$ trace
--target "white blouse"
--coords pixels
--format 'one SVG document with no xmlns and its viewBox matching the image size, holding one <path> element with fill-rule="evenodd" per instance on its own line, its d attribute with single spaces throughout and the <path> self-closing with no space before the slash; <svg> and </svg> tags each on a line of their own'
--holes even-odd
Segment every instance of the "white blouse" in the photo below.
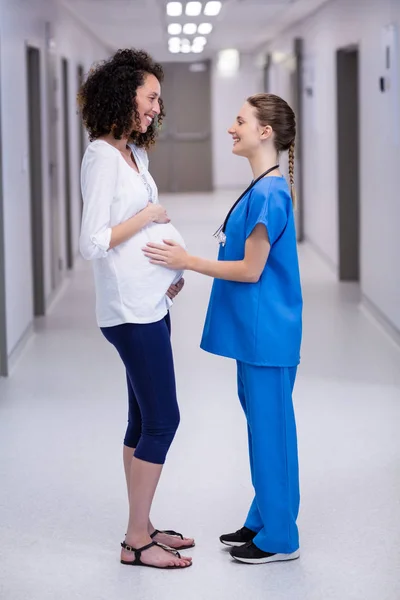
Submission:
<svg viewBox="0 0 400 600">
<path fill-rule="evenodd" d="M 83 158 L 81 172 L 81 185 L 84 204 L 80 240 L 80 251 L 84 259 L 93 261 L 96 296 L 96 321 L 101 328 L 127 323 L 151 323 L 162 319 L 166 314 L 171 303 L 166 293 L 171 284 L 179 280 L 183 273 L 151 264 L 141 251 L 148 241 L 160 242 L 164 239 L 171 239 L 185 247 L 184 240 L 172 224 L 150 224 L 125 242 L 109 250 L 112 228 L 132 217 L 146 207 L 149 201 L 158 203 L 158 190 L 148 170 L 148 159 L 146 151 L 132 144 L 131 148 L 138 166 L 139 174 L 128 165 L 118 150 L 103 140 L 95 140 L 88 147 Z"/>
</svg>

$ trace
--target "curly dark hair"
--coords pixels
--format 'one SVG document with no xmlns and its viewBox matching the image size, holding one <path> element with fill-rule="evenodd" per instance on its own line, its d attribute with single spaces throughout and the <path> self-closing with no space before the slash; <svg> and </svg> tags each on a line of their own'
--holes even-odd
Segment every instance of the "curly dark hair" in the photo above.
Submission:
<svg viewBox="0 0 400 600">
<path fill-rule="evenodd" d="M 111 132 L 116 140 L 127 134 L 137 146 L 148 148 L 155 143 L 158 131 L 165 115 L 163 102 L 160 97 L 160 113 L 144 133 L 140 132 L 140 118 L 137 109 L 136 97 L 137 89 L 144 84 L 146 74 L 153 74 L 161 84 L 164 77 L 162 66 L 154 61 L 145 51 L 132 49 L 122 49 L 109 59 L 96 64 L 92 68 L 78 93 L 78 104 L 83 122 L 88 132 L 91 141 Z M 132 119 L 133 113 L 138 124 L 138 131 L 132 130 Z"/>
</svg>

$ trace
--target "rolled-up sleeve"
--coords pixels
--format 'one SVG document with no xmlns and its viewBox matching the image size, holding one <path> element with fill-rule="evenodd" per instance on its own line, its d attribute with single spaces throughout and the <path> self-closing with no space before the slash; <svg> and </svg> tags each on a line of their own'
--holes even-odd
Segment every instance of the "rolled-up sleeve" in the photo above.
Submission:
<svg viewBox="0 0 400 600">
<path fill-rule="evenodd" d="M 83 201 L 83 210 L 80 240 L 80 252 L 84 259 L 92 260 L 106 257 L 110 244 L 112 230 L 110 225 L 111 215 L 111 206 L 116 189 L 118 174 L 118 155 L 112 147 L 108 148 L 104 143 L 87 149 L 82 165 L 81 178 L 81 185 Z"/>
</svg>

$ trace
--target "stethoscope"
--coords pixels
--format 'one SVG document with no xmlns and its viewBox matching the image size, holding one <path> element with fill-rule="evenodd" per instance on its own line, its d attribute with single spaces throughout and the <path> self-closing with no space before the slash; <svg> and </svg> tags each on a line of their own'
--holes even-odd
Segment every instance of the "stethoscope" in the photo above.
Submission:
<svg viewBox="0 0 400 600">
<path fill-rule="evenodd" d="M 251 183 L 247 188 L 236 201 L 231 208 L 228 213 L 226 217 L 224 222 L 213 235 L 223 247 L 226 243 L 226 228 L 229 218 L 233 211 L 241 200 L 252 188 L 255 184 L 271 172 L 279 168 L 279 164 L 270 168 L 259 176 L 256 180 L 252 181 Z"/>
</svg>

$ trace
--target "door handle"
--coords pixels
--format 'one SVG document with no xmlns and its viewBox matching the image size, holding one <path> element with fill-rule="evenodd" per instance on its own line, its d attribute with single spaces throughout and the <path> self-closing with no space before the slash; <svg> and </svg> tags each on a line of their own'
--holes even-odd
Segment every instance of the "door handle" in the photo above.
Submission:
<svg viewBox="0 0 400 600">
<path fill-rule="evenodd" d="M 210 132 L 190 132 L 186 133 L 172 133 L 171 136 L 175 141 L 204 141 L 208 140 L 210 136 Z"/>
</svg>

